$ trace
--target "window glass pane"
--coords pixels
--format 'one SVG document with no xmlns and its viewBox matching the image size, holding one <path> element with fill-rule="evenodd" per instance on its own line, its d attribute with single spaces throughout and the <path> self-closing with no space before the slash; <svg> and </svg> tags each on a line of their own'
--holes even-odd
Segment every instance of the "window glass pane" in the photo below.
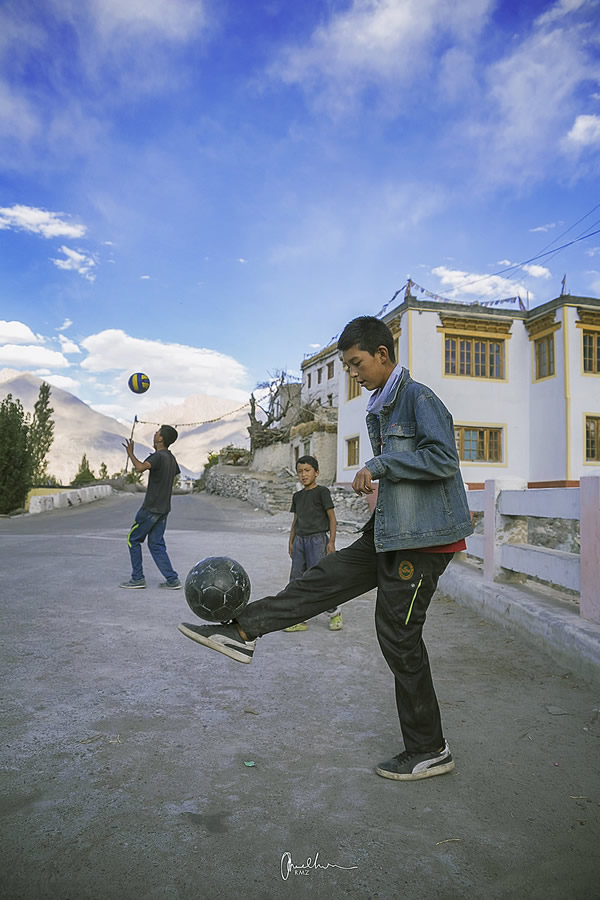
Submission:
<svg viewBox="0 0 600 900">
<path fill-rule="evenodd" d="M 497 342 L 491 342 L 489 346 L 489 376 L 493 378 L 502 378 L 501 355 L 501 344 Z"/>
<path fill-rule="evenodd" d="M 464 434 L 464 454 L 463 458 L 466 460 L 475 460 L 477 451 L 477 432 L 474 430 L 465 429 Z"/>
<path fill-rule="evenodd" d="M 447 338 L 445 342 L 445 370 L 446 374 L 456 374 L 456 341 L 451 338 Z"/>
<path fill-rule="evenodd" d="M 486 373 L 486 354 L 487 346 L 485 342 L 481 341 L 477 341 L 475 344 L 475 369 L 474 373 L 476 377 L 485 377 Z"/>
<path fill-rule="evenodd" d="M 471 375 L 471 355 L 472 341 L 462 340 L 460 342 L 460 368 L 459 370 L 461 375 Z"/>
<path fill-rule="evenodd" d="M 583 348 L 584 370 L 586 372 L 593 372 L 593 335 L 584 332 L 583 339 Z"/>
</svg>

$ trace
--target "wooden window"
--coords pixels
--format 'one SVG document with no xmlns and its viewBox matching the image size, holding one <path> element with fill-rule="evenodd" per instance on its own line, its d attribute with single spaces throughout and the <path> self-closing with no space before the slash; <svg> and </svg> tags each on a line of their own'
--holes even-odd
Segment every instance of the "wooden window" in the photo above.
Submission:
<svg viewBox="0 0 600 900">
<path fill-rule="evenodd" d="M 347 373 L 347 400 L 349 401 L 361 395 L 362 390 L 360 384 Z"/>
<path fill-rule="evenodd" d="M 317 371 L 317 380 L 318 384 L 321 384 L 322 380 L 323 369 L 321 366 Z"/>
<path fill-rule="evenodd" d="M 502 462 L 502 429 L 496 428 L 481 428 L 473 426 L 455 426 L 455 437 L 457 449 L 460 460 L 471 462 Z"/>
<path fill-rule="evenodd" d="M 328 380 L 333 378 L 334 376 L 335 367 L 335 363 L 336 362 L 332 361 L 328 363 L 327 370 L 327 376 Z"/>
<path fill-rule="evenodd" d="M 328 406 L 331 407 L 333 406 L 333 394 L 328 394 L 327 396 Z"/>
<path fill-rule="evenodd" d="M 445 374 L 472 377 L 496 379 L 504 378 L 505 341 L 501 339 L 492 339 L 455 335 L 445 335 Z"/>
<path fill-rule="evenodd" d="M 535 379 L 541 379 L 555 374 L 554 334 L 552 333 L 539 338 L 534 341 L 535 359 Z"/>
<path fill-rule="evenodd" d="M 600 417 L 590 416 L 586 416 L 586 462 L 600 462 Z"/>
<path fill-rule="evenodd" d="M 583 331 L 583 368 L 586 373 L 600 374 L 600 332 Z"/>
<path fill-rule="evenodd" d="M 312 380 L 311 373 L 308 373 L 307 376 L 307 388 L 310 389 Z"/>
<path fill-rule="evenodd" d="M 347 452 L 347 467 L 359 466 L 359 437 L 354 437 L 346 440 Z"/>
</svg>

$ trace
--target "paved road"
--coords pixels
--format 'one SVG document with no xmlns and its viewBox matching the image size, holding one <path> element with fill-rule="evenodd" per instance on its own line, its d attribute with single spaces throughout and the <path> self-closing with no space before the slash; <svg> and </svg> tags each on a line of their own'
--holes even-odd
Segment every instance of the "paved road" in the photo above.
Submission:
<svg viewBox="0 0 600 900">
<path fill-rule="evenodd" d="M 252 666 L 243 666 L 193 644 L 176 631 L 177 622 L 191 617 L 182 592 L 162 593 L 151 561 L 147 566 L 148 591 L 124 592 L 116 584 L 129 573 L 124 537 L 141 497 L 122 494 L 86 507 L 0 521 L 3 631 L 0 662 L 2 681 L 0 896 L 9 900 L 212 900 L 216 898 L 400 898 L 404 900 L 518 898 L 586 900 L 600 896 L 598 884 L 600 704 L 593 690 L 513 635 L 450 602 L 434 601 L 426 631 L 448 738 L 458 764 L 452 774 L 410 784 L 389 782 L 374 775 L 373 765 L 399 750 L 392 684 L 374 638 L 372 593 L 345 606 L 345 630 L 333 634 L 318 620 L 303 634 L 276 633 L 261 640 Z M 177 496 L 166 539 L 176 568 L 183 574 L 202 556 L 225 552 L 239 559 L 251 575 L 255 597 L 286 583 L 286 535 L 272 518 L 240 502 L 202 496 Z M 310 858 L 312 866 L 281 875 L 281 857 L 299 867 Z"/>
</svg>

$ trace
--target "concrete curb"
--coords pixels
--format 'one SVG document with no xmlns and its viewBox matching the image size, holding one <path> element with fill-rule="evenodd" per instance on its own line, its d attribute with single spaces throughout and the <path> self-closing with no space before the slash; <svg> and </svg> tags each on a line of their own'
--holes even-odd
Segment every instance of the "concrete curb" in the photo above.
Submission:
<svg viewBox="0 0 600 900">
<path fill-rule="evenodd" d="M 479 612 L 486 618 L 515 631 L 530 643 L 545 650 L 560 664 L 585 680 L 600 684 L 600 626 L 582 619 L 576 606 L 560 599 L 550 591 L 538 590 L 525 585 L 500 584 L 484 581 L 482 574 L 467 563 L 454 561 L 440 579 L 438 587 L 439 595 Z"/>
<path fill-rule="evenodd" d="M 114 492 L 112 487 L 108 485 L 98 485 L 47 495 L 32 496 L 29 505 L 29 514 L 36 514 L 50 510 L 75 506 L 94 501 L 110 495 Z"/>
</svg>

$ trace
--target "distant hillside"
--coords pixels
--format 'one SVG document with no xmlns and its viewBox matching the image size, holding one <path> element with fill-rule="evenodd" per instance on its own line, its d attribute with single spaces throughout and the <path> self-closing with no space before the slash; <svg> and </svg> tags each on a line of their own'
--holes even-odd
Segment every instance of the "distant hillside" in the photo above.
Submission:
<svg viewBox="0 0 600 900">
<path fill-rule="evenodd" d="M 210 451 L 217 451 L 228 445 L 232 444 L 237 447 L 249 447 L 249 438 L 247 430 L 249 424 L 248 413 L 249 407 L 239 409 L 242 404 L 239 400 L 198 394 L 189 397 L 181 404 L 163 407 L 144 416 L 144 420 L 155 424 L 137 424 L 133 437 L 136 441 L 141 439 L 151 443 L 157 424 L 170 424 L 178 427 L 179 437 L 172 449 L 180 463 L 197 473 L 201 472 Z M 207 422 L 203 425 L 194 425 L 200 422 Z"/>
<path fill-rule="evenodd" d="M 83 454 L 87 455 L 92 470 L 97 474 L 101 463 L 105 461 L 110 475 L 125 468 L 126 456 L 122 441 L 130 436 L 131 427 L 120 423 L 115 419 L 97 412 L 67 391 L 51 386 L 50 403 L 54 409 L 55 437 L 48 459 L 48 472 L 65 484 L 70 483 L 75 476 Z M 247 423 L 247 409 L 233 416 L 229 416 L 219 422 L 192 428 L 179 428 L 180 437 L 173 448 L 184 474 L 197 475 L 201 472 L 210 450 L 218 450 L 231 443 L 237 446 L 248 446 Z M 241 406 L 239 400 L 196 395 L 177 406 L 165 407 L 145 416 L 146 421 L 164 424 L 193 423 L 215 418 Z M 29 373 L 21 373 L 0 383 L 0 401 L 9 393 L 18 398 L 27 412 L 32 413 L 43 380 Z M 134 435 L 137 456 L 143 459 L 153 451 L 152 438 L 157 426 L 137 424 Z"/>
</svg>

